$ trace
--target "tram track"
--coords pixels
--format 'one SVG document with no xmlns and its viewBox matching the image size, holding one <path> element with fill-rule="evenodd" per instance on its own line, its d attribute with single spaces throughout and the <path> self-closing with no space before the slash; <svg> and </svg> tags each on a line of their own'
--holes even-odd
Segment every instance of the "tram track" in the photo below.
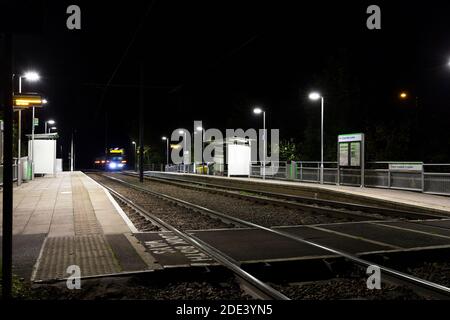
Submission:
<svg viewBox="0 0 450 320">
<path fill-rule="evenodd" d="M 178 177 L 170 177 L 166 175 L 160 175 L 156 173 L 146 173 L 143 178 L 150 180 L 162 182 L 187 188 L 191 188 L 211 193 L 224 194 L 235 197 L 279 205 L 282 206 L 314 210 L 315 212 L 328 214 L 336 216 L 348 216 L 356 218 L 370 218 L 382 220 L 395 218 L 406 219 L 437 219 L 448 218 L 448 216 L 438 214 L 395 209 L 340 201 L 322 199 L 295 195 L 285 193 L 266 191 L 255 189 L 229 186 L 201 181 L 182 179 Z M 135 173 L 125 172 L 121 174 L 137 177 Z"/>
<path fill-rule="evenodd" d="M 135 185 L 117 178 L 108 176 L 108 179 L 124 185 L 147 194 L 156 196 L 172 202 L 178 202 L 184 206 L 190 206 L 196 210 L 206 212 L 210 215 L 226 219 L 233 222 L 237 225 L 258 229 L 269 233 L 276 234 L 283 237 L 324 250 L 330 253 L 343 258 L 351 263 L 363 268 L 376 265 L 383 274 L 383 281 L 389 283 L 393 283 L 397 285 L 409 287 L 428 296 L 441 299 L 443 298 L 448 299 L 450 296 L 450 289 L 446 287 L 417 277 L 386 267 L 376 264 L 343 251 L 319 244 L 313 241 L 307 240 L 297 235 L 291 234 L 279 229 L 274 229 L 244 220 L 229 216 L 220 212 L 216 212 L 181 199 L 170 196 Z M 205 245 L 200 239 L 190 239 L 189 242 L 198 245 Z M 209 250 L 215 254 L 219 254 L 216 249 L 210 247 Z M 235 262 L 232 262 L 235 266 L 239 265 Z M 224 257 L 217 257 L 221 259 Z"/>
</svg>

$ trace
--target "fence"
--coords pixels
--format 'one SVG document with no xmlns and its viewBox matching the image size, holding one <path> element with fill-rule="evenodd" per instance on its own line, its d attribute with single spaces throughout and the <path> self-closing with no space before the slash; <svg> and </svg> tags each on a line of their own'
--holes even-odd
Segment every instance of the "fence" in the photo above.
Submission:
<svg viewBox="0 0 450 320">
<path fill-rule="evenodd" d="M 226 164 L 218 163 L 209 163 L 205 164 L 181 164 L 165 165 L 165 172 L 192 173 L 203 174 L 210 175 L 218 175 L 222 176 L 227 175 L 227 168 Z"/>
<path fill-rule="evenodd" d="M 440 195 L 450 195 L 450 164 L 432 164 L 416 163 L 417 169 L 410 170 L 392 169 L 390 165 L 399 163 L 395 162 L 368 162 L 364 171 L 364 187 L 370 187 L 385 188 L 407 190 Z M 268 163 L 266 169 L 266 179 L 285 179 L 304 182 L 320 183 L 320 162 L 297 161 L 288 163 L 284 162 Z M 360 186 L 362 178 L 360 169 L 340 168 L 338 177 L 338 170 L 336 162 L 324 162 L 324 184 L 336 184 L 354 186 Z M 259 178 L 263 177 L 263 169 L 260 163 L 251 163 L 251 176 Z M 277 174 L 271 175 L 276 167 L 278 170 Z"/>
<path fill-rule="evenodd" d="M 425 193 L 450 196 L 450 164 L 426 164 L 419 162 L 413 163 L 418 167 L 412 170 L 394 169 L 390 166 L 400 163 L 396 162 L 368 162 L 364 171 L 364 186 L 369 187 L 395 189 L 416 191 Z M 255 178 L 260 178 L 280 180 L 285 180 L 314 183 L 320 183 L 320 162 L 314 161 L 281 161 L 277 162 L 267 162 L 264 167 L 261 162 L 251 162 L 249 176 Z M 324 184 L 335 184 L 353 186 L 361 186 L 362 178 L 360 169 L 340 168 L 338 178 L 338 169 L 337 162 L 324 162 Z M 191 173 L 214 175 L 227 175 L 227 168 L 226 164 L 209 163 L 205 165 L 183 164 L 165 166 L 164 170 L 168 172 Z"/>
<path fill-rule="evenodd" d="M 18 173 L 17 166 L 17 161 L 15 158 L 13 165 L 13 181 L 17 181 L 17 171 Z M 0 167 L 0 186 L 3 186 L 3 164 L 1 164 Z"/>
</svg>

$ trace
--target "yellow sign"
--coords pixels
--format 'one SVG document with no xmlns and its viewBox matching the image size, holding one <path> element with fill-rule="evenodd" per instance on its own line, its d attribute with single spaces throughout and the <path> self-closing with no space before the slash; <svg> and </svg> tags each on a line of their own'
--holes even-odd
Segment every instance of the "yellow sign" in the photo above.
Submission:
<svg viewBox="0 0 450 320">
<path fill-rule="evenodd" d="M 13 95 L 13 103 L 15 108 L 21 108 L 38 107 L 42 107 L 43 103 L 42 97 L 38 95 Z"/>
<path fill-rule="evenodd" d="M 123 149 L 111 149 L 108 151 L 112 154 L 121 154 L 123 153 Z"/>
</svg>

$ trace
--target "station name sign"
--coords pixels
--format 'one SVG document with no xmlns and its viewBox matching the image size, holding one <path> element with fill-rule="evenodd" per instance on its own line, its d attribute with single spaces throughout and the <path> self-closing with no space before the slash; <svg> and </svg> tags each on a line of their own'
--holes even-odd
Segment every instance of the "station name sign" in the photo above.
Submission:
<svg viewBox="0 0 450 320">
<path fill-rule="evenodd" d="M 363 137 L 363 134 L 361 133 L 358 133 L 354 134 L 347 134 L 339 135 L 338 138 L 338 142 L 351 142 L 362 141 Z"/>
<path fill-rule="evenodd" d="M 420 163 L 390 163 L 389 166 L 389 170 L 394 171 L 422 171 L 423 165 Z"/>
</svg>

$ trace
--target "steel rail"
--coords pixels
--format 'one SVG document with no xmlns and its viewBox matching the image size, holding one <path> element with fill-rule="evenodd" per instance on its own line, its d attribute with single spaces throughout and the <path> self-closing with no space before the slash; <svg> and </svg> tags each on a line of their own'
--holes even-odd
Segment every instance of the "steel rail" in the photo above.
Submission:
<svg viewBox="0 0 450 320">
<path fill-rule="evenodd" d="M 116 191 L 100 182 L 98 182 L 116 197 L 146 216 L 152 221 L 154 221 L 165 230 L 171 231 L 215 260 L 233 272 L 238 277 L 255 293 L 262 299 L 287 300 L 291 300 L 288 297 L 255 277 L 246 271 L 239 267 L 239 263 L 217 249 L 195 237 L 178 229 L 161 219 L 153 215 L 136 203 L 130 200 Z M 120 179 L 109 177 L 115 181 L 121 181 Z M 124 185 L 134 186 L 123 181 Z"/>
<path fill-rule="evenodd" d="M 363 267 L 376 266 L 384 273 L 383 279 L 387 276 L 388 279 L 394 279 L 395 282 L 414 287 L 417 291 L 424 291 L 434 297 L 450 299 L 450 288 L 444 286 L 427 280 L 416 277 L 388 267 L 383 266 L 373 262 L 363 259 L 344 251 L 320 244 L 280 230 L 266 227 L 247 221 L 228 216 L 229 219 L 235 219 L 238 223 L 243 224 L 248 227 L 266 231 L 286 238 L 318 248 L 342 257 Z M 151 191 L 145 188 L 140 187 L 117 178 L 111 177 L 106 175 L 105 176 L 114 181 L 121 183 L 137 190 L 151 194 L 158 194 L 173 201 L 177 199 L 159 192 Z M 182 203 L 187 203 L 184 200 L 178 199 Z M 199 243 L 197 239 L 195 243 Z"/>
<path fill-rule="evenodd" d="M 427 213 L 421 213 L 410 211 L 364 205 L 353 203 L 347 203 L 338 201 L 314 198 L 260 190 L 227 186 L 206 182 L 196 181 L 170 177 L 152 176 L 147 173 L 146 178 L 150 180 L 161 181 L 168 183 L 179 184 L 184 184 L 188 187 L 194 185 L 202 185 L 201 188 L 208 189 L 208 185 L 211 190 L 218 189 L 226 189 L 217 191 L 225 192 L 225 190 L 232 190 L 238 192 L 245 192 L 263 195 L 269 197 L 293 200 L 295 201 L 287 201 L 290 203 L 297 203 L 301 206 L 312 209 L 321 209 L 316 206 L 309 206 L 305 204 L 301 204 L 300 202 L 317 204 L 326 206 L 346 208 L 355 211 L 370 212 L 370 211 L 384 215 L 389 215 L 392 217 L 424 219 L 437 219 L 450 218 L 449 216 Z M 348 215 L 362 216 L 366 215 L 347 211 Z M 132 176 L 134 177 L 134 174 L 127 172 L 122 172 L 121 174 Z M 254 196 L 238 194 L 238 196 L 245 197 L 256 197 Z M 324 210 L 328 210 L 332 212 L 333 208 L 321 208 Z M 267 199 L 274 202 L 275 204 L 277 199 Z M 336 213 L 341 212 L 345 212 L 343 211 L 336 211 Z M 280 205 L 285 202 L 280 201 Z M 200 186 L 196 186 L 196 188 L 200 188 Z M 261 198 L 263 201 L 265 198 Z"/>
</svg>

